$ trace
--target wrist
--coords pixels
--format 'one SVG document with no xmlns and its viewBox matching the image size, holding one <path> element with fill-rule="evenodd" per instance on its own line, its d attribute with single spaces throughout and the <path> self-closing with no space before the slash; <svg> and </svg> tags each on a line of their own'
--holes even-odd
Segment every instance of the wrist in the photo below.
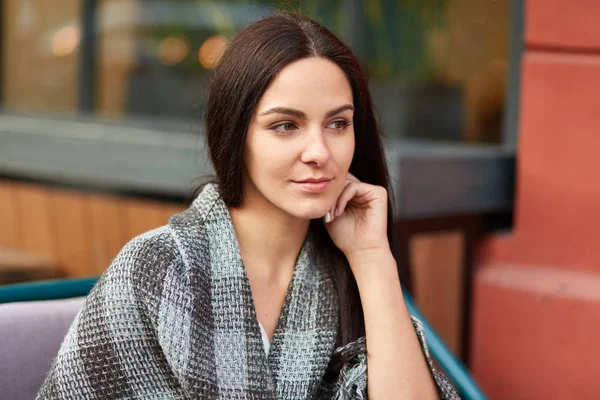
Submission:
<svg viewBox="0 0 600 400">
<path fill-rule="evenodd" d="M 345 255 L 350 265 L 361 265 L 378 264 L 382 262 L 389 261 L 390 259 L 395 261 L 394 257 L 388 244 L 386 243 L 385 245 L 363 249 L 355 249 L 348 251 L 344 252 Z"/>
<path fill-rule="evenodd" d="M 374 302 L 379 305 L 382 301 L 386 302 L 391 301 L 395 304 L 399 301 L 402 296 L 401 291 L 401 285 L 395 259 L 391 256 L 374 260 L 374 263 L 355 265 L 350 264 L 360 295 L 363 305 Z"/>
<path fill-rule="evenodd" d="M 397 264 L 389 246 L 380 248 L 373 248 L 358 250 L 345 254 L 357 283 L 364 281 L 370 281 L 380 279 L 389 279 L 392 273 L 398 280 Z"/>
</svg>

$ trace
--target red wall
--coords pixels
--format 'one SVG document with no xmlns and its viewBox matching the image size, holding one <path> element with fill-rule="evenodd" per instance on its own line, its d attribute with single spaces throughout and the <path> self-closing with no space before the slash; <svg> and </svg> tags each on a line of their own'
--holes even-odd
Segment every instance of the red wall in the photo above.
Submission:
<svg viewBox="0 0 600 400">
<path fill-rule="evenodd" d="M 526 0 L 525 51 L 522 62 L 520 115 L 515 226 L 512 234 L 485 238 L 477 248 L 477 271 L 474 283 L 471 366 L 475 376 L 492 399 L 591 399 L 600 397 L 600 341 L 596 338 L 600 332 L 600 238 L 600 22 L 600 0 Z"/>
</svg>

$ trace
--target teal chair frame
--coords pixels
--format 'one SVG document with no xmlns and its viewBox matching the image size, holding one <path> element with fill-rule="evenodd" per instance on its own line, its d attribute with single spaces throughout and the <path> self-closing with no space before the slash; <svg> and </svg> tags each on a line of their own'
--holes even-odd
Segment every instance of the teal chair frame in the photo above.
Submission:
<svg viewBox="0 0 600 400">
<path fill-rule="evenodd" d="M 9 302 L 28 301 L 36 301 L 60 299 L 83 296 L 87 295 L 98 280 L 98 276 L 89 278 L 65 279 L 23 283 L 0 286 L 0 304 Z M 404 291 L 405 302 L 410 313 L 422 322 L 426 333 L 427 341 L 432 356 L 455 384 L 464 400 L 486 400 L 486 397 L 474 381 L 463 363 L 454 356 L 419 311 L 409 293 Z"/>
<path fill-rule="evenodd" d="M 405 289 L 403 292 L 406 305 L 410 314 L 419 319 L 422 323 L 424 327 L 428 346 L 433 357 L 455 384 L 464 400 L 485 400 L 487 399 L 483 392 L 478 386 L 470 375 L 466 367 L 447 347 L 416 306 L 412 298 Z"/>
</svg>

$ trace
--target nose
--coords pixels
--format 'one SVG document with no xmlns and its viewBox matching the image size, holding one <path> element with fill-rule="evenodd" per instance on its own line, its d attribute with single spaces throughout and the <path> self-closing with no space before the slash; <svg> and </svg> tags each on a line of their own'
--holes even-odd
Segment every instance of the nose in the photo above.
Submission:
<svg viewBox="0 0 600 400">
<path fill-rule="evenodd" d="M 309 135 L 306 135 L 305 145 L 301 157 L 301 161 L 308 164 L 312 164 L 318 166 L 324 166 L 330 157 L 330 151 L 323 132 L 321 128 L 314 128 L 316 129 L 311 129 Z"/>
</svg>

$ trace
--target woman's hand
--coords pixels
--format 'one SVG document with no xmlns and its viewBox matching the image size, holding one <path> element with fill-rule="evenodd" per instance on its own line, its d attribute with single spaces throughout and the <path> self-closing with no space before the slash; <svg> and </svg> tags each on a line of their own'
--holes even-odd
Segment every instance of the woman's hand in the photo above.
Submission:
<svg viewBox="0 0 600 400">
<path fill-rule="evenodd" d="M 368 367 L 368 398 L 439 398 L 431 373 L 414 330 L 412 322 L 404 301 L 398 276 L 397 265 L 390 250 L 387 235 L 387 205 L 388 197 L 385 188 L 360 182 L 349 173 L 345 187 L 330 211 L 325 225 L 333 241 L 345 254 L 357 284 L 364 316 L 366 337 L 368 345 L 367 359 Z"/>
<path fill-rule="evenodd" d="M 349 260 L 359 255 L 382 251 L 390 252 L 387 234 L 387 208 L 388 196 L 385 188 L 361 182 L 348 172 L 345 186 L 329 213 L 329 218 L 325 216 L 325 226 L 334 243 L 346 256 Z"/>
</svg>

